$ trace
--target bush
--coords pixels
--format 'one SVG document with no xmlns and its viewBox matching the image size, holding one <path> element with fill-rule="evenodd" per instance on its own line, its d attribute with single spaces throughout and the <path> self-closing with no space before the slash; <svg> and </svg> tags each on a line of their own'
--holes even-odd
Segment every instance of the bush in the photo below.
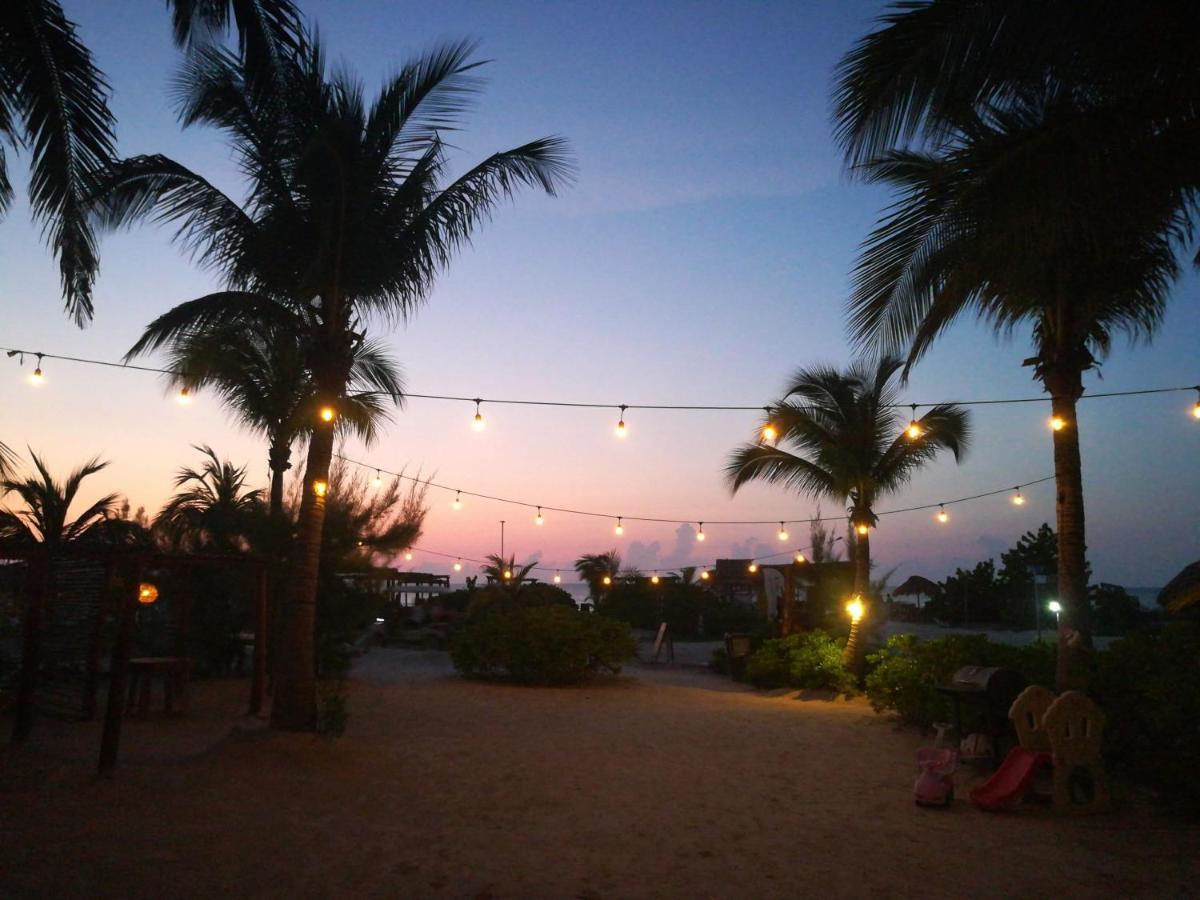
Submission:
<svg viewBox="0 0 1200 900">
<path fill-rule="evenodd" d="M 634 653 L 635 645 L 627 624 L 558 605 L 544 605 L 495 611 L 472 620 L 452 645 L 451 657 L 457 670 L 467 677 L 486 678 L 506 677 L 517 682 L 543 684 L 569 684 L 581 682 L 605 669 L 615 674 L 625 660 Z"/>
<path fill-rule="evenodd" d="M 654 585 L 644 581 L 619 583 L 605 593 L 597 606 L 597 612 L 601 615 L 620 620 L 637 629 L 655 630 L 665 620 L 668 624 L 672 635 L 677 638 L 720 637 L 727 632 L 755 632 L 765 629 L 766 623 L 757 606 L 720 598 L 704 587 L 670 582 Z"/>
<path fill-rule="evenodd" d="M 821 630 L 817 630 L 766 641 L 747 658 L 745 673 L 747 680 L 761 687 L 791 687 L 805 689 L 826 689 L 849 693 L 855 690 L 856 684 L 853 675 L 845 669 L 842 663 L 843 643 Z"/>
</svg>

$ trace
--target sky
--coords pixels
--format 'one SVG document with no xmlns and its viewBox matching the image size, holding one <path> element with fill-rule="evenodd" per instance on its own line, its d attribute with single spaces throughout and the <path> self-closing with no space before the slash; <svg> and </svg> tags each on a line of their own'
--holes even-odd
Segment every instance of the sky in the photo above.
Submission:
<svg viewBox="0 0 1200 900">
<path fill-rule="evenodd" d="M 857 248 L 889 198 L 847 178 L 831 135 L 829 94 L 836 62 L 883 8 L 876 2 L 455 2 L 404 4 L 383 0 L 301 0 L 330 52 L 373 88 L 411 56 L 443 39 L 476 38 L 488 82 L 454 143 L 458 171 L 492 152 L 552 133 L 569 137 L 579 166 L 578 181 L 556 199 L 525 192 L 481 228 L 408 326 L 375 328 L 402 364 L 411 392 L 624 404 L 767 405 L 799 366 L 850 362 L 843 310 Z M 693 540 L 699 520 L 808 518 L 816 502 L 760 485 L 731 496 L 721 474 L 730 450 L 753 435 L 757 416 L 748 412 L 629 411 L 627 439 L 614 437 L 615 411 L 484 405 L 487 429 L 473 432 L 471 405 L 412 399 L 370 448 L 350 441 L 343 452 L 383 468 L 428 476 L 451 487 L 551 506 L 678 520 L 675 524 L 631 523 L 618 539 L 612 519 L 549 514 L 538 528 L 529 509 L 469 498 L 454 512 L 450 494 L 434 490 L 421 547 L 469 559 L 497 551 L 503 519 L 507 552 L 567 571 L 578 554 L 613 549 L 647 572 L 806 545 L 801 526 L 781 545 L 776 526 L 705 526 L 707 542 Z M 0 358 L 0 439 L 23 452 L 32 447 L 60 474 L 97 454 L 112 464 L 89 482 L 82 501 L 114 489 L 153 513 L 170 494 L 175 471 L 198 460 L 192 445 L 209 444 L 266 484 L 266 448 L 206 395 L 185 408 L 170 400 L 157 376 L 47 361 L 41 388 L 26 383 L 32 363 Z M 1079 415 L 1093 578 L 1133 586 L 1159 586 L 1200 554 L 1200 426 L 1189 414 L 1194 394 L 1083 401 Z M 57 271 L 23 200 L 28 158 L 8 153 L 20 198 L 0 224 L 0 345 L 118 360 L 156 314 L 221 286 L 218 277 L 193 266 L 164 229 L 148 225 L 104 238 L 94 324 L 81 331 L 62 313 Z M 178 128 L 168 86 L 180 62 L 160 0 L 62 0 L 112 85 L 121 154 L 165 153 L 237 196 L 241 184 L 228 152 L 216 133 Z M 1052 483 L 1028 488 L 1021 508 L 1002 496 L 952 506 L 946 525 L 925 511 L 884 517 L 871 545 L 881 570 L 936 578 L 999 553 L 1054 516 Z M 880 509 L 941 502 L 1039 479 L 1053 472 L 1048 403 L 973 408 L 974 444 L 960 465 L 947 458 L 922 473 Z M 1034 396 L 1026 332 L 1003 342 L 970 321 L 961 321 L 916 369 L 904 397 L 915 402 Z M 1151 346 L 1117 343 L 1100 373 L 1086 377 L 1091 392 L 1184 385 L 1200 382 L 1200 307 L 1194 275 L 1178 284 L 1166 321 Z M 418 553 L 408 569 L 448 571 L 451 560 Z M 827 518 L 845 513 L 826 501 Z"/>
</svg>

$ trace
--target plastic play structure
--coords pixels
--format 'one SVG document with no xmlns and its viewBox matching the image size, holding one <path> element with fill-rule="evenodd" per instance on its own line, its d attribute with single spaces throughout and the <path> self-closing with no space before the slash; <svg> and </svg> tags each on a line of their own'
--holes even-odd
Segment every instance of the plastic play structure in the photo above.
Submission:
<svg viewBox="0 0 1200 900">
<path fill-rule="evenodd" d="M 1011 749 L 995 774 L 987 782 L 971 790 L 971 799 L 980 808 L 996 811 L 1011 809 L 1020 804 L 1029 791 L 1039 771 L 1046 766 L 1053 767 L 1053 806 L 1058 813 L 1091 813 L 1108 811 L 1111 803 L 1099 745 L 1106 718 L 1098 705 L 1079 691 L 1068 691 L 1059 696 L 1044 687 L 1034 685 L 1025 689 L 1012 704 L 1009 713 L 1020 744 Z"/>
<path fill-rule="evenodd" d="M 958 759 L 958 752 L 951 748 L 937 746 L 918 749 L 916 756 L 918 769 L 920 773 L 914 787 L 914 798 L 917 805 L 930 806 L 949 806 L 954 800 L 954 785 L 953 774 L 957 767 Z"/>
</svg>

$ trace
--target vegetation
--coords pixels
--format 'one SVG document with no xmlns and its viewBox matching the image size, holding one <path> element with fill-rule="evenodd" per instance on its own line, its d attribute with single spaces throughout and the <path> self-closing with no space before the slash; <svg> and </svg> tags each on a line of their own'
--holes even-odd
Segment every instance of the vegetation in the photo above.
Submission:
<svg viewBox="0 0 1200 900">
<path fill-rule="evenodd" d="M 757 607 L 717 597 L 713 592 L 698 584 L 681 581 L 665 580 L 656 585 L 644 578 L 619 582 L 606 590 L 597 604 L 596 611 L 601 615 L 620 620 L 637 629 L 657 629 L 662 622 L 667 622 L 674 638 L 719 638 L 728 632 L 764 632 L 768 625 Z"/>
<path fill-rule="evenodd" d="M 865 603 L 871 601 L 869 530 L 877 525 L 876 502 L 906 484 L 917 470 L 932 461 L 942 451 L 950 451 L 957 461 L 965 452 L 970 432 L 966 410 L 952 404 L 935 405 L 917 423 L 921 435 L 915 439 L 906 435 L 907 423 L 895 408 L 897 399 L 892 382 L 902 362 L 887 356 L 874 364 L 860 363 L 843 372 L 825 367 L 798 370 L 788 385 L 783 398 L 771 407 L 769 419 L 763 423 L 761 435 L 773 428 L 777 443 L 764 439 L 744 445 L 733 453 L 726 468 L 727 480 L 734 493 L 751 481 L 766 481 L 818 498 L 826 497 L 847 504 L 854 538 L 851 548 L 855 569 L 854 591 Z M 846 647 L 848 665 L 857 666 L 856 629 Z"/>
<path fill-rule="evenodd" d="M 574 566 L 581 579 L 588 585 L 590 598 L 597 601 L 617 578 L 621 567 L 621 558 L 618 552 L 614 549 L 607 552 L 598 554 L 584 554 L 576 560 Z M 604 583 L 607 577 L 609 584 Z"/>
<path fill-rule="evenodd" d="M 169 499 L 156 520 L 155 527 L 176 549 L 222 553 L 248 549 L 262 492 L 247 486 L 245 468 L 220 459 L 211 447 L 199 446 L 194 448 L 206 458 L 199 470 L 184 466 L 177 475 L 175 482 L 177 493 Z"/>
<path fill-rule="evenodd" d="M 856 690 L 857 679 L 846 666 L 843 659 L 845 643 L 820 629 L 765 641 L 746 660 L 745 679 L 760 687 L 784 687 L 852 693 Z"/>
</svg>

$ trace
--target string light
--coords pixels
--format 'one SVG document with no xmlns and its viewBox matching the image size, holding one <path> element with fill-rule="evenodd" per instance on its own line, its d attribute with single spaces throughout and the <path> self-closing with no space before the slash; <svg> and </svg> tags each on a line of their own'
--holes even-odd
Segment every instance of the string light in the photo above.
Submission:
<svg viewBox="0 0 1200 900">
<path fill-rule="evenodd" d="M 1198 397 L 1196 402 L 1192 409 L 1192 416 L 1200 421 L 1200 384 L 1196 388 Z"/>
<path fill-rule="evenodd" d="M 540 506 L 537 509 L 537 514 L 534 521 L 536 525 L 541 526 L 543 525 L 545 520 L 542 514 L 542 510 Z"/>
<path fill-rule="evenodd" d="M 461 561 L 462 560 L 455 560 L 457 561 L 453 564 L 453 568 L 455 572 L 461 572 L 463 567 Z"/>
<path fill-rule="evenodd" d="M 748 567 L 748 571 L 751 575 L 757 573 L 759 567 L 756 562 L 751 562 Z"/>
<path fill-rule="evenodd" d="M 461 491 L 456 491 L 454 499 L 452 503 L 452 509 L 456 511 L 460 510 L 462 508 L 461 495 Z"/>
<path fill-rule="evenodd" d="M 939 505 L 939 510 L 936 516 L 936 518 L 939 523 L 944 524 L 949 521 L 949 516 L 944 507 L 944 505 Z"/>
<path fill-rule="evenodd" d="M 190 393 L 189 388 L 185 386 L 181 388 L 176 398 L 178 403 L 184 406 L 189 405 L 192 399 Z"/>
<path fill-rule="evenodd" d="M 657 585 L 660 581 L 659 575 L 655 571 L 652 575 L 650 580 L 652 584 Z"/>
<path fill-rule="evenodd" d="M 378 468 L 374 478 L 372 481 L 372 486 L 377 489 L 382 486 L 382 481 L 381 472 Z"/>
<path fill-rule="evenodd" d="M 778 540 L 782 542 L 787 541 L 789 537 L 788 533 L 785 528 L 785 523 L 781 520 L 779 530 L 777 536 Z"/>
<path fill-rule="evenodd" d="M 553 575 L 553 580 L 554 584 L 561 584 L 562 580 L 561 574 L 556 570 L 554 577 Z"/>
<path fill-rule="evenodd" d="M 923 430 L 917 419 L 917 404 L 912 404 L 912 418 L 905 432 L 907 436 L 910 440 L 918 440 L 923 434 Z"/>
<path fill-rule="evenodd" d="M 505 569 L 503 573 L 503 579 L 507 580 L 511 579 L 513 574 L 511 569 Z"/>
<path fill-rule="evenodd" d="M 414 557 L 413 552 L 411 550 L 404 552 L 404 557 L 405 561 L 411 562 Z"/>
<path fill-rule="evenodd" d="M 867 536 L 869 533 L 869 526 L 866 524 L 860 523 L 855 526 L 855 531 L 858 536 Z"/>
<path fill-rule="evenodd" d="M 312 485 L 313 493 L 319 498 L 323 498 L 326 496 L 328 488 L 327 482 L 323 480 L 315 480 Z"/>
<path fill-rule="evenodd" d="M 603 576 L 602 583 L 606 586 L 610 586 L 612 583 L 612 577 L 607 574 Z"/>
<path fill-rule="evenodd" d="M 620 412 L 620 417 L 615 429 L 616 437 L 624 439 L 627 435 L 627 427 L 624 418 L 624 414 L 628 407 L 624 405 L 619 406 Z"/>
<path fill-rule="evenodd" d="M 30 383 L 35 386 L 39 386 L 44 383 L 44 375 L 41 366 L 43 354 L 39 353 L 36 356 L 36 366 L 30 377 Z"/>
<path fill-rule="evenodd" d="M 332 406 L 323 406 L 319 412 L 319 416 L 322 421 L 328 423 L 332 422 L 334 420 L 336 413 Z"/>
<path fill-rule="evenodd" d="M 707 581 L 710 577 L 709 571 L 705 569 L 701 571 L 699 576 L 702 581 Z"/>
<path fill-rule="evenodd" d="M 806 561 L 805 553 L 801 552 L 797 552 L 795 558 L 795 562 L 799 564 L 804 564 Z"/>
<path fill-rule="evenodd" d="M 771 407 L 763 407 L 766 419 L 761 431 L 761 437 L 764 442 L 775 442 L 778 438 L 778 432 L 771 420 Z"/>
<path fill-rule="evenodd" d="M 1019 487 L 1014 488 L 1015 493 L 1011 501 L 1014 506 L 1021 506 L 1025 504 L 1025 499 L 1023 496 Z"/>
<path fill-rule="evenodd" d="M 704 542 L 706 538 L 703 527 L 704 523 L 699 521 L 698 525 L 699 525 L 696 537 L 697 542 Z"/>
<path fill-rule="evenodd" d="M 621 517 L 617 517 L 617 522 L 614 529 L 614 533 L 618 536 L 623 535 L 624 531 L 622 519 Z"/>
<path fill-rule="evenodd" d="M 1061 416 L 1055 415 L 1048 420 L 1049 427 L 1054 431 L 1062 431 L 1066 426 L 1066 421 Z"/>
<path fill-rule="evenodd" d="M 472 424 L 472 428 L 478 432 L 483 431 L 485 427 L 485 422 L 480 409 L 482 400 L 478 398 L 474 400 L 476 408 Z"/>
</svg>

